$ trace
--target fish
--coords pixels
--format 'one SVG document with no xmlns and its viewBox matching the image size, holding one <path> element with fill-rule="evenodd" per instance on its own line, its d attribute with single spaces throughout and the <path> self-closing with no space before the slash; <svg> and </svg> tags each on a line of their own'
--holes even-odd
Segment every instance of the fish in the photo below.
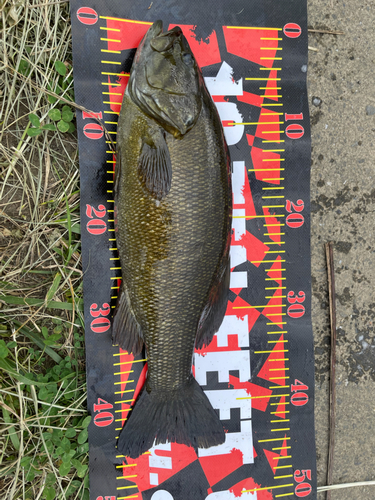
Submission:
<svg viewBox="0 0 375 500">
<path fill-rule="evenodd" d="M 218 415 L 192 373 L 192 361 L 194 350 L 208 345 L 221 324 L 227 307 L 230 269 L 229 256 L 232 202 L 230 158 L 219 115 L 207 89 L 200 69 L 181 28 L 177 26 L 163 33 L 163 22 L 159 20 L 152 24 L 139 45 L 135 54 L 118 121 L 114 188 L 116 240 L 121 264 L 122 279 L 112 325 L 113 343 L 136 356 L 146 347 L 148 364 L 145 383 L 131 410 L 118 439 L 117 449 L 125 456 L 136 458 L 154 445 L 167 442 L 184 444 L 195 449 L 221 445 L 225 440 L 225 431 Z"/>
</svg>

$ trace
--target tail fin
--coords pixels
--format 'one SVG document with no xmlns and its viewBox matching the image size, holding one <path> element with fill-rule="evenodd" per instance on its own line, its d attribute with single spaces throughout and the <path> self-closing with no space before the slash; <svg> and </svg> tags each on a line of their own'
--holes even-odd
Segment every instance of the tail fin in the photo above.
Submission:
<svg viewBox="0 0 375 500">
<path fill-rule="evenodd" d="M 225 441 L 225 432 L 219 419 L 207 397 L 195 379 L 191 377 L 189 384 L 178 391 L 153 391 L 149 393 L 144 388 L 137 401 L 120 435 L 117 447 L 121 453 L 132 458 L 136 458 L 151 448 L 155 444 L 170 442 L 185 444 L 194 448 L 207 448 L 221 444 Z"/>
</svg>

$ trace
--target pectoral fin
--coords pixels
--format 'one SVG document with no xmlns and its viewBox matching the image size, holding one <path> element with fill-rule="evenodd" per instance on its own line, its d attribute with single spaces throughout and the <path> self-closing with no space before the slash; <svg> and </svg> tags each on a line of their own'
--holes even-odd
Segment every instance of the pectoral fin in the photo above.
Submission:
<svg viewBox="0 0 375 500">
<path fill-rule="evenodd" d="M 152 131 L 149 135 L 143 137 L 140 157 L 138 161 L 138 171 L 141 179 L 147 189 L 156 199 L 161 200 L 168 194 L 171 186 L 172 171 L 170 155 L 163 131 L 160 129 Z"/>
<path fill-rule="evenodd" d="M 141 329 L 132 309 L 128 293 L 125 284 L 122 282 L 119 294 L 114 315 L 112 333 L 113 343 L 114 345 L 118 344 L 121 348 L 135 355 L 141 353 L 143 346 L 143 337 Z"/>
</svg>

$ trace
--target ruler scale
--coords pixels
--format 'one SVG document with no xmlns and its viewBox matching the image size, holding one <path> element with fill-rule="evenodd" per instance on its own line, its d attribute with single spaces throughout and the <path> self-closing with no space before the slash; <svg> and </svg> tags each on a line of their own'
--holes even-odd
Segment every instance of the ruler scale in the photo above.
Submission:
<svg viewBox="0 0 375 500">
<path fill-rule="evenodd" d="M 293 498 L 316 499 L 316 474 L 313 413 L 314 393 L 314 367 L 311 319 L 309 170 L 310 166 L 310 136 L 306 86 L 307 50 L 306 4 L 295 0 L 237 2 L 235 11 L 224 1 L 177 4 L 171 1 L 137 2 L 114 0 L 80 2 L 73 0 L 71 4 L 76 100 L 93 113 L 76 113 L 80 152 L 82 240 L 86 334 L 88 408 L 93 418 L 89 428 L 90 498 L 97 500 L 145 499 L 150 500 L 215 500 Z M 227 432 L 225 444 L 196 453 L 192 448 L 174 443 L 160 444 L 134 460 L 117 453 L 116 442 L 146 377 L 147 363 L 145 354 L 136 357 L 111 344 L 111 319 L 121 281 L 121 275 L 114 224 L 114 186 L 116 131 L 117 121 L 135 50 L 146 31 L 155 19 L 162 19 L 166 30 L 177 24 L 181 27 L 195 55 L 220 116 L 231 155 L 233 190 L 233 215 L 231 251 L 231 281 L 227 312 L 222 325 L 209 346 L 194 353 L 193 373 L 219 415 Z"/>
</svg>

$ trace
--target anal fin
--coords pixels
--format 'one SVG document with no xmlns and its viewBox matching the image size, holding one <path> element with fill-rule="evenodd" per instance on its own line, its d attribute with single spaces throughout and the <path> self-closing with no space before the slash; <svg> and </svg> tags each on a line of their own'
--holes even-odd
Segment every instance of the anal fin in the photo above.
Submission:
<svg viewBox="0 0 375 500">
<path fill-rule="evenodd" d="M 230 269 L 229 252 L 226 252 L 219 267 L 218 271 L 213 282 L 209 295 L 208 301 L 202 312 L 198 326 L 195 347 L 199 349 L 207 345 L 211 342 L 214 335 L 219 329 L 224 317 L 227 307 L 228 296 L 230 277 Z"/>
<path fill-rule="evenodd" d="M 113 343 L 114 345 L 118 344 L 121 348 L 136 355 L 141 353 L 143 346 L 143 337 L 141 329 L 132 309 L 128 293 L 125 284 L 122 282 L 119 293 L 113 320 L 112 335 Z"/>
</svg>

